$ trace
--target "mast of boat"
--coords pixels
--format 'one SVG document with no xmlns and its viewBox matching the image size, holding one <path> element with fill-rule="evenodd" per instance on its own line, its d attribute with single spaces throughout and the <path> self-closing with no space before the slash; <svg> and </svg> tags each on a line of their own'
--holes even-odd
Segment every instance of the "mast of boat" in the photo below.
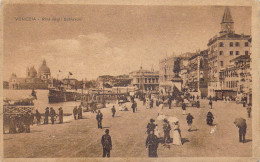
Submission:
<svg viewBox="0 0 260 162">
<path fill-rule="evenodd" d="M 83 102 L 83 96 L 84 98 L 83 93 L 83 88 L 84 88 L 83 84 L 84 86 L 83 79 L 82 77 L 82 87 L 81 98 L 81 102 Z"/>
</svg>

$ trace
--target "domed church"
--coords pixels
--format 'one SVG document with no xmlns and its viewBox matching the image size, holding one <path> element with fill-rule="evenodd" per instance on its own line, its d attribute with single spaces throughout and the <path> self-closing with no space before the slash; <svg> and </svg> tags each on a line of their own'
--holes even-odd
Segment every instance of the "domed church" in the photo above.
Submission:
<svg viewBox="0 0 260 162">
<path fill-rule="evenodd" d="M 9 89 L 47 89 L 48 87 L 48 85 L 51 81 L 51 74 L 50 69 L 47 65 L 45 60 L 44 59 L 41 65 L 38 70 L 38 74 L 36 70 L 33 65 L 31 68 L 27 67 L 26 70 L 26 78 L 18 78 L 16 74 L 13 73 L 10 78 L 9 81 Z"/>
</svg>

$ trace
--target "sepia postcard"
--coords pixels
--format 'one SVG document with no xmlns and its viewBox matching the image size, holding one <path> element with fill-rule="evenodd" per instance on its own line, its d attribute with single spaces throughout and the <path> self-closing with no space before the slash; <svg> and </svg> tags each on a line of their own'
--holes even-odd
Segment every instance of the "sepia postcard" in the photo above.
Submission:
<svg viewBox="0 0 260 162">
<path fill-rule="evenodd" d="M 199 1 L 189 0 L 185 1 L 175 0 L 146 1 L 90 0 L 83 1 L 69 0 L 56 1 L 52 0 L 43 1 L 27 0 L 4 0 L 1 4 L 1 75 L 1 135 L 0 161 L 7 161 L 123 161 L 197 161 L 240 161 L 260 161 L 259 56 L 259 2 L 255 0 L 209 1 L 203 0 Z"/>
</svg>

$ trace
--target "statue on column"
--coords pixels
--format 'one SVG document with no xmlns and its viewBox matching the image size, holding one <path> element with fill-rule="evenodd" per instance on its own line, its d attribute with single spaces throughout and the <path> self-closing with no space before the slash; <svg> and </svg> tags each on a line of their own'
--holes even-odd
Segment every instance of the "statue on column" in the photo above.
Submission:
<svg viewBox="0 0 260 162">
<path fill-rule="evenodd" d="M 178 58 L 174 61 L 174 66 L 173 71 L 175 75 L 174 77 L 177 78 L 181 77 L 179 76 L 180 68 L 180 64 L 181 60 L 182 59 Z"/>
</svg>

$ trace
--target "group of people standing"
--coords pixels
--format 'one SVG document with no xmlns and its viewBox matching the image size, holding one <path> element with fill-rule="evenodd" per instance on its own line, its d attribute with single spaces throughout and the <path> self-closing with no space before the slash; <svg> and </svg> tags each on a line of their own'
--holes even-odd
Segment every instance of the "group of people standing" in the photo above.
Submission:
<svg viewBox="0 0 260 162">
<path fill-rule="evenodd" d="M 79 107 L 75 106 L 73 110 L 73 112 L 74 120 L 81 119 L 84 117 L 82 116 L 83 110 L 81 104 Z"/>
<path fill-rule="evenodd" d="M 9 133 L 21 133 L 25 132 L 26 133 L 30 133 L 30 125 L 33 125 L 34 115 L 30 110 L 28 111 L 24 114 L 15 115 L 11 115 L 9 118 Z"/>
<path fill-rule="evenodd" d="M 59 124 L 62 124 L 63 122 L 63 111 L 62 107 L 58 108 L 59 113 L 57 115 L 55 109 L 51 107 L 49 108 L 48 106 L 45 110 L 44 119 L 44 124 L 48 124 L 49 122 L 49 116 L 51 120 L 52 125 L 53 124 L 54 124 L 57 118 L 58 115 L 59 118 Z M 40 123 L 41 116 L 39 112 L 38 111 L 37 109 L 36 113 L 37 123 Z"/>
</svg>

